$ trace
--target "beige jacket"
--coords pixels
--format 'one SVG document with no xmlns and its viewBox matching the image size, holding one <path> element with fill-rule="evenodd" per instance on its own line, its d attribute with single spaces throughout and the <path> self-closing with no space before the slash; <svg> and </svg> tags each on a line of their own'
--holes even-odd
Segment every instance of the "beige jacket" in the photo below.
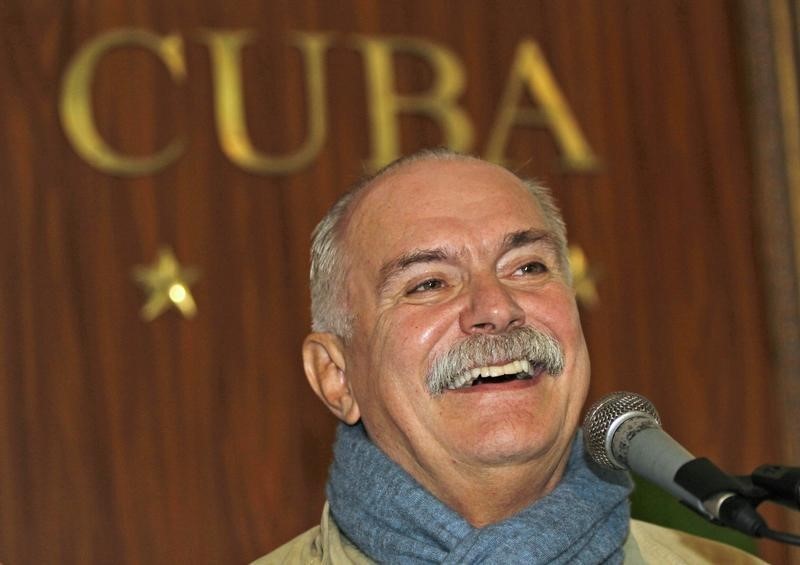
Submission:
<svg viewBox="0 0 800 565">
<path fill-rule="evenodd" d="M 657 565 L 714 565 L 718 564 L 735 565 L 761 564 L 766 563 L 754 556 L 727 545 L 674 530 L 631 519 L 630 533 L 624 547 L 626 565 L 652 564 Z M 255 561 L 252 565 L 371 565 L 375 563 L 341 535 L 329 512 L 327 502 L 322 513 L 321 524 L 304 533 L 267 555 Z"/>
</svg>

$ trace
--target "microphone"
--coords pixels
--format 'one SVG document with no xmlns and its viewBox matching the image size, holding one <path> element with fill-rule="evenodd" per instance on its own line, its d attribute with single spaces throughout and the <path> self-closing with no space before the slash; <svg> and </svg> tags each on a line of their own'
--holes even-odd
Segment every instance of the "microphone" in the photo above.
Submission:
<svg viewBox="0 0 800 565">
<path fill-rule="evenodd" d="M 661 428 L 661 420 L 653 404 L 641 395 L 628 392 L 616 392 L 605 397 L 593 405 L 587 412 L 583 426 L 585 448 L 592 460 L 601 467 L 618 470 L 631 470 L 665 490 L 709 520 L 731 527 L 752 536 L 761 536 L 766 524 L 748 500 L 739 494 L 743 487 L 705 458 L 697 459 Z"/>
</svg>

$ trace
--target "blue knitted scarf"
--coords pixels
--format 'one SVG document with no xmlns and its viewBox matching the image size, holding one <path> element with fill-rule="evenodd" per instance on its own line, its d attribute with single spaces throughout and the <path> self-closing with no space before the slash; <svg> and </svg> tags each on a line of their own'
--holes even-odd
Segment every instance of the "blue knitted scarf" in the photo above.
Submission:
<svg viewBox="0 0 800 565">
<path fill-rule="evenodd" d="M 341 532 L 369 557 L 381 563 L 424 564 L 434 563 L 573 564 L 623 563 L 622 547 L 627 537 L 629 522 L 629 507 L 627 498 L 632 488 L 628 473 L 603 471 L 588 463 L 579 437 L 574 441 L 565 475 L 552 492 L 511 518 L 482 528 L 475 528 L 427 491 L 369 440 L 362 425 L 348 426 L 340 423 L 334 448 L 334 458 L 327 487 L 331 513 Z"/>
</svg>

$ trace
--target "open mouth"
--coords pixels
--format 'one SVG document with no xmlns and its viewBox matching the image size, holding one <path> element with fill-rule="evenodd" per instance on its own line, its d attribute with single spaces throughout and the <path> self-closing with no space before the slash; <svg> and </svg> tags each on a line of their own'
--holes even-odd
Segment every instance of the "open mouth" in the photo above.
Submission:
<svg viewBox="0 0 800 565">
<path fill-rule="evenodd" d="M 541 373 L 542 369 L 541 365 L 533 363 L 523 359 L 513 361 L 504 365 L 479 367 L 468 370 L 463 373 L 452 383 L 447 388 L 451 390 L 457 390 L 485 384 L 496 384 L 508 382 L 516 380 L 529 380 Z"/>
</svg>

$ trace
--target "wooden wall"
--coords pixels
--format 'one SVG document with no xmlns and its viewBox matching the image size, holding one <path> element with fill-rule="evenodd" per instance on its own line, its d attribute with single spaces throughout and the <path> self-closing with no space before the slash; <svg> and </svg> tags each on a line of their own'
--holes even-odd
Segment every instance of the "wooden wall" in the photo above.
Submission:
<svg viewBox="0 0 800 565">
<path fill-rule="evenodd" d="M 768 322 L 765 267 L 761 259 L 746 71 L 741 48 L 742 15 L 734 2 L 714 1 L 442 1 L 149 1 L 61 2 L 9 0 L 0 4 L 0 561 L 8 565 L 32 563 L 244 563 L 316 523 L 321 507 L 334 421 L 307 388 L 298 352 L 308 327 L 307 246 L 312 227 L 375 153 L 366 69 L 353 38 L 414 37 L 449 48 L 462 63 L 467 79 L 460 101 L 475 129 L 473 152 L 484 153 L 516 49 L 524 40 L 536 41 L 600 166 L 590 173 L 570 171 L 552 131 L 543 127 L 516 127 L 507 148 L 511 165 L 552 185 L 564 209 L 573 242 L 583 247 L 595 271 L 600 302 L 582 314 L 593 359 L 592 398 L 620 388 L 642 392 L 657 404 L 669 432 L 699 455 L 707 455 L 731 472 L 744 473 L 765 462 L 782 461 L 786 415 L 779 410 Z M 292 154 L 307 137 L 306 71 L 292 32 L 332 32 L 325 61 L 327 133 L 318 153 L 298 171 L 284 174 L 251 173 L 223 153 L 214 112 L 214 70 L 203 31 L 250 30 L 255 36 L 241 54 L 246 123 L 253 146 L 266 155 Z M 184 145 L 177 159 L 151 173 L 127 176 L 101 170 L 78 154 L 65 131 L 59 109 L 64 76 L 81 50 L 104 33 L 125 27 L 180 38 L 185 76 L 179 80 L 146 48 L 112 49 L 99 61 L 91 88 L 93 115 L 102 138 L 121 155 L 147 157 L 179 138 Z M 131 277 L 133 267 L 152 263 L 163 244 L 202 274 L 192 289 L 200 313 L 188 321 L 172 310 L 149 323 L 139 317 L 144 296 Z M 399 53 L 393 60 L 401 93 L 423 92 L 436 80 L 425 58 Z M 409 114 L 398 121 L 403 152 L 444 142 L 437 122 Z M 790 562 L 787 551 L 766 543 L 765 555 L 775 562 Z"/>
</svg>

